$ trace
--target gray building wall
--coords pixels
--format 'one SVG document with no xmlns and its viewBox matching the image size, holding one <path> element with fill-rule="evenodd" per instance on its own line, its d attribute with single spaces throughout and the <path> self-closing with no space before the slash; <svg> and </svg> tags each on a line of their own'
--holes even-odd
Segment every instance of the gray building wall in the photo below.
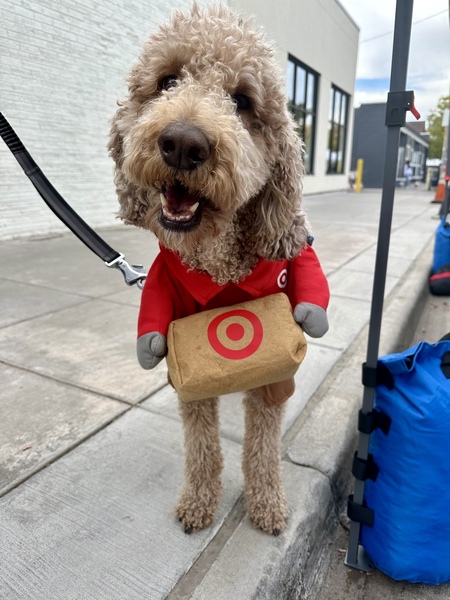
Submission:
<svg viewBox="0 0 450 600">
<path fill-rule="evenodd" d="M 386 103 L 376 103 L 372 104 L 365 104 L 355 109 L 353 143 L 352 149 L 351 170 L 356 170 L 357 160 L 362 158 L 364 160 L 363 185 L 368 188 L 381 188 L 383 184 L 385 155 L 387 135 L 387 129 L 385 125 L 386 109 Z M 406 124 L 401 129 L 396 171 L 398 185 L 404 182 L 403 169 L 406 160 L 410 160 L 413 171 L 413 180 L 422 180 L 425 174 L 425 167 L 428 145 L 428 140 Z"/>
<path fill-rule="evenodd" d="M 351 170 L 356 170 L 357 159 L 364 159 L 364 166 L 363 181 L 364 187 L 373 188 L 381 188 L 383 183 L 384 161 L 387 132 L 385 125 L 386 105 L 384 102 L 379 104 L 372 104 L 362 105 L 354 111 L 354 122 Z"/>
</svg>

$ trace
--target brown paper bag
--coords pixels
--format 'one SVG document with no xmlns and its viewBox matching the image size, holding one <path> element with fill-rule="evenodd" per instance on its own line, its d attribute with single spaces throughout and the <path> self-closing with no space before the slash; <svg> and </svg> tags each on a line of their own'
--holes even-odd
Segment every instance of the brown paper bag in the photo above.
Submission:
<svg viewBox="0 0 450 600">
<path fill-rule="evenodd" d="M 306 341 L 299 325 L 294 321 L 289 300 L 285 294 L 281 293 L 236 305 L 207 311 L 174 321 L 170 325 L 168 333 L 168 354 L 166 358 L 171 382 L 182 400 L 191 401 L 256 388 L 292 378 L 306 354 Z"/>
</svg>

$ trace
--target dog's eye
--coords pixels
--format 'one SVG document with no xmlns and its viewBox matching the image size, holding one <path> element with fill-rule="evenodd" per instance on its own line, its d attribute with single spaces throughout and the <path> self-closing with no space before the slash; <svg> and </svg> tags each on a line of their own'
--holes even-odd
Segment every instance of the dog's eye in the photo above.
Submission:
<svg viewBox="0 0 450 600">
<path fill-rule="evenodd" d="M 175 75 L 168 75 L 162 79 L 159 86 L 160 90 L 168 90 L 176 86 L 177 85 L 178 77 Z"/>
<path fill-rule="evenodd" d="M 251 108 L 252 106 L 251 101 L 248 96 L 247 96 L 243 94 L 233 94 L 232 98 L 236 105 L 238 110 L 247 110 Z"/>
</svg>

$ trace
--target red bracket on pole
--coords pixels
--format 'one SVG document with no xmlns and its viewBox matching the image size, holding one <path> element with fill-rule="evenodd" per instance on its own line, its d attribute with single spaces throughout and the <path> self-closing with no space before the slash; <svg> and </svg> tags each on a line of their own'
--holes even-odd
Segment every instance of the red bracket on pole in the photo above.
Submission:
<svg viewBox="0 0 450 600">
<path fill-rule="evenodd" d="M 404 126 L 406 121 L 406 112 L 409 111 L 414 115 L 416 119 L 420 119 L 421 116 L 415 107 L 414 102 L 414 91 L 404 91 L 402 92 L 389 92 L 388 97 L 386 113 L 386 121 L 385 123 L 387 127 L 397 126 Z"/>
<path fill-rule="evenodd" d="M 414 93 L 413 92 L 412 99 L 412 103 L 408 110 L 413 114 L 417 121 L 418 120 L 421 118 L 421 115 L 416 108 L 414 103 L 415 101 Z"/>
</svg>

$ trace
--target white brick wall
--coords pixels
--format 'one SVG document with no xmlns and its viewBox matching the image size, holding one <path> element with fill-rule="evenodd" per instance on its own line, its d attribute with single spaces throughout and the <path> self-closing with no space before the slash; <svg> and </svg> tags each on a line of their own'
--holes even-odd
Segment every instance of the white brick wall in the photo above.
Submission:
<svg viewBox="0 0 450 600">
<path fill-rule="evenodd" d="M 156 24 L 164 20 L 173 7 L 188 8 L 192 0 L 0 0 L 0 108 L 46 175 L 74 209 L 93 227 L 114 225 L 118 207 L 113 186 L 112 162 L 106 150 L 110 119 L 116 110 L 116 100 L 124 95 L 126 74 L 140 52 L 141 44 Z M 288 51 L 320 73 L 318 120 L 316 143 L 316 172 L 305 179 L 305 193 L 341 189 L 347 186 L 346 175 L 327 176 L 325 172 L 325 156 L 328 132 L 328 111 L 331 82 L 352 94 L 355 77 L 358 36 L 358 29 L 335 0 L 320 2 L 305 0 L 279 4 L 278 0 L 221 0 L 240 12 L 257 15 L 257 22 L 264 25 L 278 47 L 277 56 L 282 67 L 286 66 Z M 65 229 L 42 201 L 4 144 L 0 140 L 0 240 L 32 235 L 46 235 Z M 348 135 L 347 162 L 350 157 L 351 139 Z M 202 6 L 214 0 L 197 0 Z"/>
<path fill-rule="evenodd" d="M 93 227 L 114 225 L 117 203 L 113 186 L 112 163 L 106 150 L 110 119 L 116 108 L 116 99 L 124 95 L 124 81 L 128 70 L 140 51 L 141 44 L 155 24 L 164 20 L 173 7 L 184 8 L 190 5 L 189 0 L 3 0 L 0 5 L 0 110 L 9 121 L 47 177 L 75 210 Z M 45 235 L 65 229 L 43 202 L 4 143 L 0 139 L 0 239 L 34 235 Z"/>
</svg>

